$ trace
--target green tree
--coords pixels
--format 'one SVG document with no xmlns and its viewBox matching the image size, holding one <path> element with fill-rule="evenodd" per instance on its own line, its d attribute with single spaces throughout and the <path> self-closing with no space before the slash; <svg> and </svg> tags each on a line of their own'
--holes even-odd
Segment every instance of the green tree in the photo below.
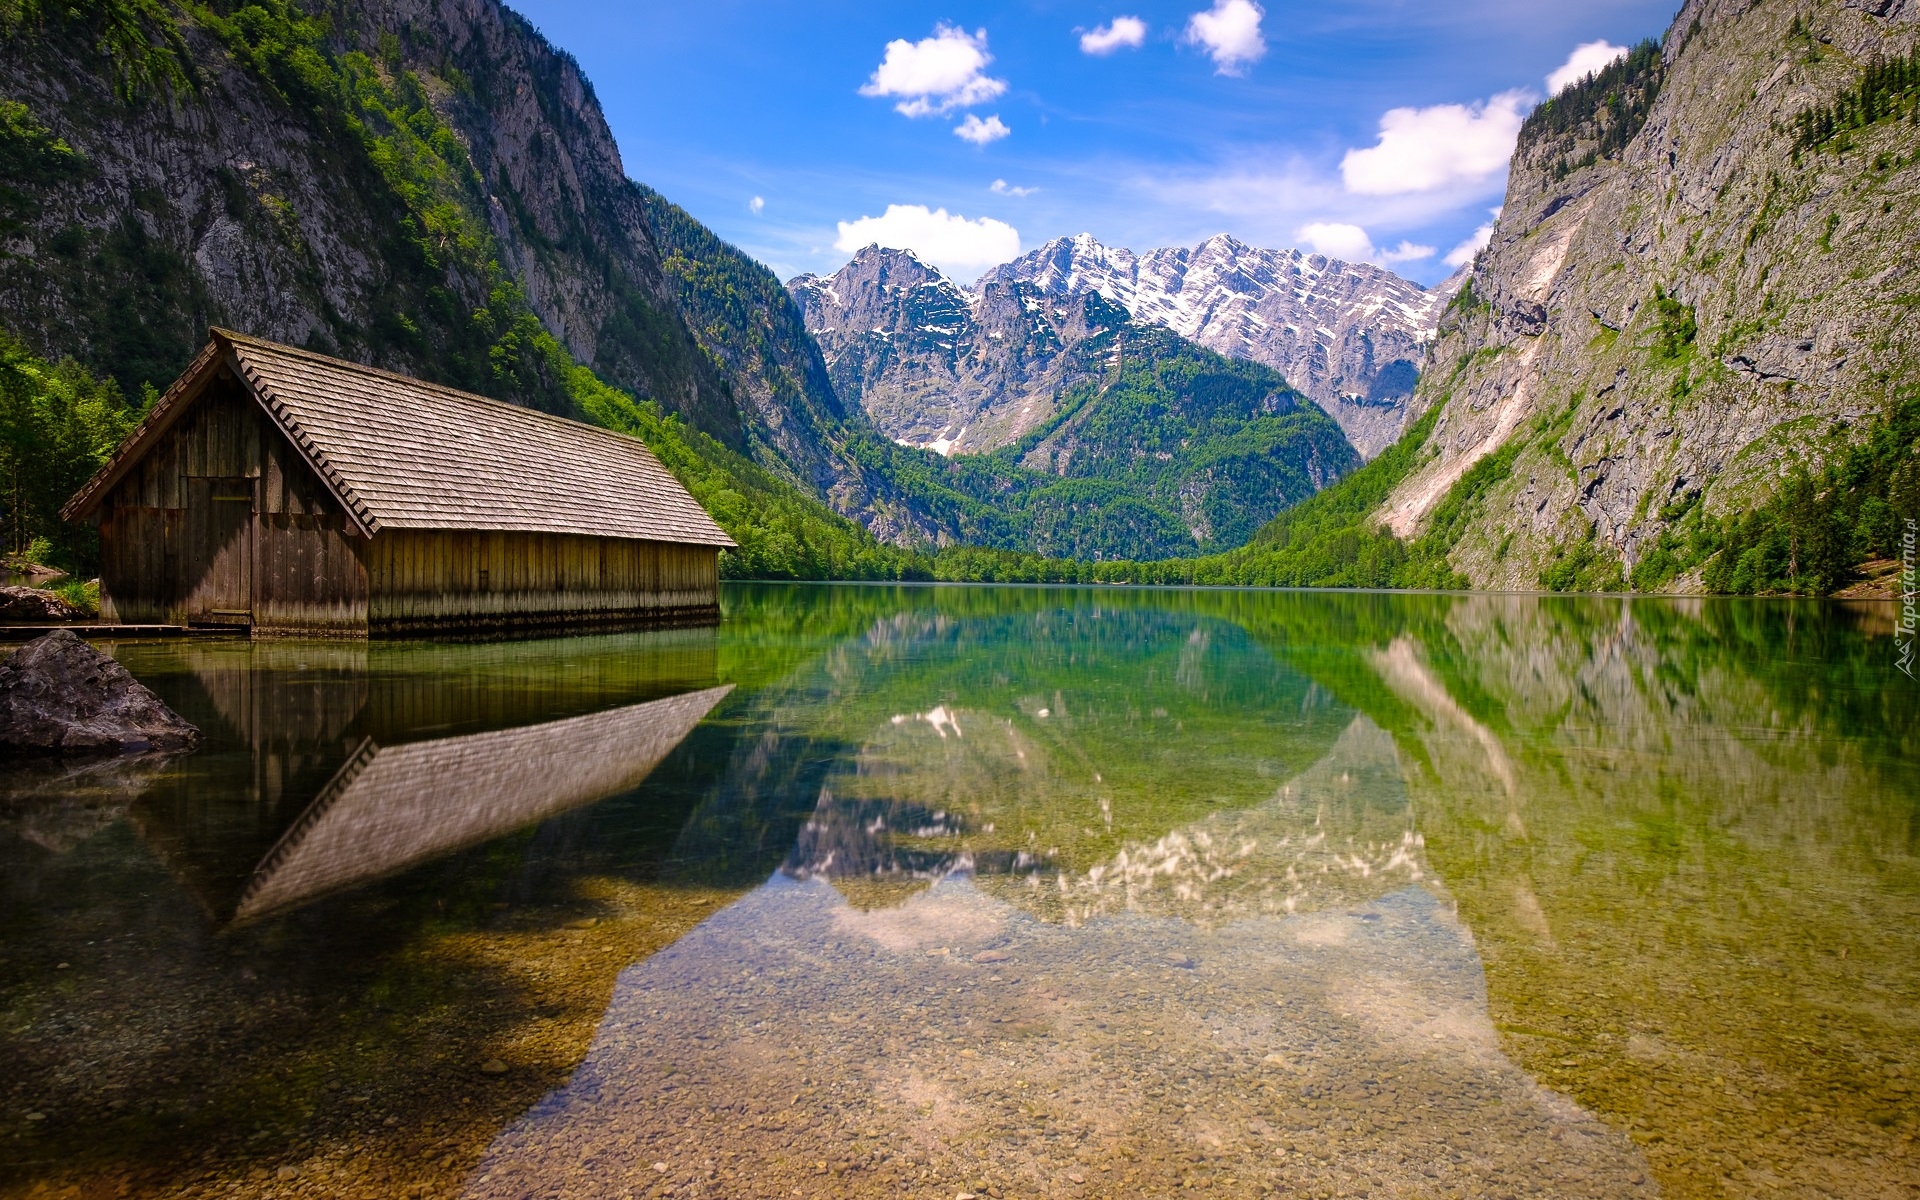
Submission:
<svg viewBox="0 0 1920 1200">
<path fill-rule="evenodd" d="M 40 542 L 50 562 L 81 574 L 97 569 L 97 537 L 91 528 L 66 524 L 59 519 L 59 508 L 105 462 L 138 421 L 143 408 L 129 404 L 114 380 L 98 378 L 70 359 L 52 365 L 29 354 L 16 340 L 0 331 L 0 530 L 10 554 L 21 554 Z"/>
</svg>

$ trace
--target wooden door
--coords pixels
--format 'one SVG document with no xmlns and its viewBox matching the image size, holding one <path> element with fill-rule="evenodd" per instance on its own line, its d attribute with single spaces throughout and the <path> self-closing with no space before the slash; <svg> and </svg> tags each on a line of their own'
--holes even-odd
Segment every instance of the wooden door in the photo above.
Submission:
<svg viewBox="0 0 1920 1200">
<path fill-rule="evenodd" d="M 253 619 L 254 480 L 243 478 L 188 478 L 186 519 L 180 565 L 185 620 L 190 624 L 249 627 Z"/>
</svg>

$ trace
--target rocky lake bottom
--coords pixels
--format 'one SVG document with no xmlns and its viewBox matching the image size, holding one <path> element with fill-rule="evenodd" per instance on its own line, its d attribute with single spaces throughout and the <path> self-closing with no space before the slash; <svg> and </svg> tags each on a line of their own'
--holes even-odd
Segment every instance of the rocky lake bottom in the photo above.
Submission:
<svg viewBox="0 0 1920 1200">
<path fill-rule="evenodd" d="M 1885 623 L 1840 605 L 1483 596 L 754 585 L 729 588 L 719 629 L 490 644 L 101 643 L 208 738 L 193 755 L 0 766 L 0 1197 L 1259 1196 L 1911 1196 L 1920 1185 L 1920 690 L 1898 672 Z"/>
</svg>

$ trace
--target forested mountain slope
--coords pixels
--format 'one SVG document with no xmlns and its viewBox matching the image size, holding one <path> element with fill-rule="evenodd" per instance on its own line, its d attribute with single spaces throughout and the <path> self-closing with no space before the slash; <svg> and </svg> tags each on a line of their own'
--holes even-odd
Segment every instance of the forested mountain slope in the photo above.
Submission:
<svg viewBox="0 0 1920 1200">
<path fill-rule="evenodd" d="M 1455 504 L 1450 563 L 1477 585 L 1824 591 L 1844 580 L 1855 559 L 1892 552 L 1896 509 L 1920 513 L 1920 480 L 1911 460 L 1866 449 L 1914 400 L 1920 357 L 1920 11 L 1914 0 L 1749 4 L 1746 0 L 1688 0 L 1660 46 L 1650 45 L 1540 107 L 1522 128 L 1504 211 L 1465 291 L 1446 316 L 1414 409 L 1438 411 L 1423 456 L 1379 514 L 1399 536 L 1422 535 L 1464 479 L 1472 481 L 1470 512 Z M 1873 462 L 1843 479 L 1840 465 Z"/>
<path fill-rule="evenodd" d="M 1014 442 L 987 454 L 940 455 L 897 446 L 884 473 L 954 532 L 953 543 L 1092 561 L 1186 557 L 1241 544 L 1267 520 L 1357 466 L 1359 459 L 1329 416 L 1292 390 L 1270 367 L 1225 359 L 1163 329 L 1123 323 L 1063 350 L 1064 376 L 1079 380 L 1052 397 L 1046 416 Z"/>
<path fill-rule="evenodd" d="M 626 180 L 617 151 L 578 68 L 497 3 L 414 0 L 327 4 L 311 18 L 287 4 L 198 7 L 111 0 L 95 4 L 25 4 L 7 34 L 0 92 L 74 149 L 65 170 L 44 172 L 13 206 L 0 274 L 0 319 L 33 348 L 105 365 L 124 386 L 169 382 L 215 322 L 548 408 L 565 407 L 557 385 L 528 354 L 514 319 L 529 308 L 575 359 L 612 384 L 651 398 L 736 447 L 745 435 L 718 371 L 699 351 L 676 314 L 640 196 Z"/>
<path fill-rule="evenodd" d="M 901 463 L 855 404 L 845 403 L 831 381 L 817 344 L 806 330 L 800 308 L 770 270 L 715 235 L 679 207 L 643 185 L 634 185 L 645 201 L 672 295 L 696 342 L 720 368 L 747 417 L 745 424 L 755 458 L 825 500 L 835 512 L 855 519 L 882 541 L 902 547 L 933 545 L 957 537 L 954 525 L 915 500 L 888 469 Z"/>
</svg>

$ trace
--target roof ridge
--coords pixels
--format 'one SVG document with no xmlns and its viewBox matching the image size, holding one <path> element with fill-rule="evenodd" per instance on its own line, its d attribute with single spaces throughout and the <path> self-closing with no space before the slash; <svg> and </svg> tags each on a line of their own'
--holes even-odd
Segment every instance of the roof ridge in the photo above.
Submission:
<svg viewBox="0 0 1920 1200">
<path fill-rule="evenodd" d="M 540 410 L 393 371 L 217 327 L 211 327 L 210 332 L 219 338 L 272 352 L 291 355 L 346 369 L 353 372 L 377 376 L 414 387 L 425 388 L 464 400 L 468 400 L 600 435 L 647 444 L 636 435 Z M 659 404 L 650 398 L 644 402 Z"/>
<path fill-rule="evenodd" d="M 385 528 L 496 529 L 732 547 L 736 543 L 642 437 L 215 326 L 196 359 L 99 473 L 68 502 L 67 515 L 87 513 L 193 404 L 213 374 L 229 370 L 280 438 L 295 451 L 360 533 L 370 536 Z"/>
</svg>

